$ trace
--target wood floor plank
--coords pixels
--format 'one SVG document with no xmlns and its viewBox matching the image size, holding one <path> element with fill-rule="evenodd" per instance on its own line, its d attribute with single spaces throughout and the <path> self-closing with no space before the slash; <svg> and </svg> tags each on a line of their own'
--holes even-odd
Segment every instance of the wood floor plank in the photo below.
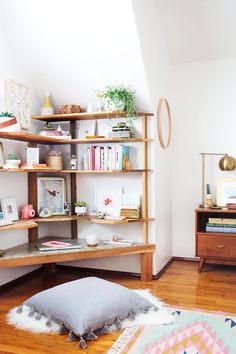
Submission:
<svg viewBox="0 0 236 354">
<path fill-rule="evenodd" d="M 175 261 L 171 265 L 160 278 L 161 279 L 147 283 L 143 283 L 137 278 L 122 278 L 121 276 L 111 277 L 104 276 L 105 279 L 118 283 L 132 289 L 144 289 L 149 288 L 155 295 L 168 304 L 220 311 L 236 313 L 236 267 L 231 267 L 216 265 L 206 265 L 202 273 L 197 272 L 198 262 L 189 262 Z M 52 354 L 56 353 L 103 354 L 109 350 L 119 335 L 119 332 L 102 336 L 96 341 L 92 342 L 88 342 L 88 347 L 85 351 L 78 350 L 78 342 L 66 343 L 66 335 L 61 336 L 49 334 L 35 334 L 21 330 L 16 329 L 6 323 L 6 314 L 12 308 L 20 304 L 30 296 L 40 291 L 59 284 L 94 274 L 82 273 L 78 271 L 60 269 L 49 273 L 44 272 L 39 273 L 19 284 L 16 284 L 0 293 L 0 354 L 6 353 L 29 354 Z"/>
</svg>

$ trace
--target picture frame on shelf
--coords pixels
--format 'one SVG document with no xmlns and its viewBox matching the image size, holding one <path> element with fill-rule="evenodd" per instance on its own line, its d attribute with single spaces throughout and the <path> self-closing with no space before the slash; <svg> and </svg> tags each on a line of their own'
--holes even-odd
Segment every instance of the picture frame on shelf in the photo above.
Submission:
<svg viewBox="0 0 236 354">
<path fill-rule="evenodd" d="M 122 199 L 122 187 L 96 187 L 95 190 L 95 204 L 97 208 L 97 211 L 102 212 L 104 212 L 112 216 L 120 216 L 120 212 Z"/>
<path fill-rule="evenodd" d="M 46 208 L 49 210 L 51 215 L 65 215 L 66 213 L 64 206 L 66 201 L 66 187 L 65 178 L 61 177 L 38 177 L 37 182 L 38 207 L 38 213 Z"/>
<path fill-rule="evenodd" d="M 224 207 L 227 205 L 225 204 L 236 204 L 236 178 L 218 178 L 217 181 L 217 206 Z"/>
<path fill-rule="evenodd" d="M 1 208 L 3 215 L 4 213 L 4 218 L 10 221 L 15 221 L 19 220 L 19 218 L 17 208 L 16 200 L 13 198 L 3 198 L 5 199 L 1 199 Z"/>
<path fill-rule="evenodd" d="M 14 115 L 19 122 L 22 129 L 26 129 L 26 130 L 30 129 L 31 120 L 30 109 L 30 88 L 24 84 L 20 83 L 10 80 L 5 80 L 5 106 L 6 110 Z"/>
<path fill-rule="evenodd" d="M 77 134 L 76 134 L 78 139 L 86 139 L 86 136 L 95 136 L 96 134 L 96 120 L 84 120 L 77 122 Z"/>
</svg>

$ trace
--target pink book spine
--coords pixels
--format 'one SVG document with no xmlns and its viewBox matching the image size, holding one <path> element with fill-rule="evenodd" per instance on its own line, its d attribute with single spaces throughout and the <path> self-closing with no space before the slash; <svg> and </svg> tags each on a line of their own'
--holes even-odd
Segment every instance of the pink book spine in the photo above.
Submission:
<svg viewBox="0 0 236 354">
<path fill-rule="evenodd" d="M 91 146 L 91 169 L 94 170 L 95 170 L 95 146 Z"/>
</svg>

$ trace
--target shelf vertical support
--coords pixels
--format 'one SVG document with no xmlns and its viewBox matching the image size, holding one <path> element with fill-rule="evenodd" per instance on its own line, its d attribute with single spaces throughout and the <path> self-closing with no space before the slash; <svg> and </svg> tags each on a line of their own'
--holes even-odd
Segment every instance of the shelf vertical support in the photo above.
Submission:
<svg viewBox="0 0 236 354">
<path fill-rule="evenodd" d="M 70 174 L 71 192 L 71 213 L 74 214 L 74 203 L 76 202 L 77 196 L 77 175 L 76 173 L 72 173 Z M 77 239 L 78 228 L 77 221 L 78 220 L 72 220 L 71 223 L 71 238 L 73 239 Z M 73 139 L 77 138 L 76 137 L 76 121 L 71 121 L 70 124 L 70 130 L 72 138 Z M 71 145 L 70 146 L 70 151 L 71 155 L 76 155 L 76 146 L 77 145 L 73 144 Z"/>
<path fill-rule="evenodd" d="M 142 115 L 142 136 L 143 140 L 142 145 L 142 167 L 144 170 L 142 173 L 142 216 L 145 220 L 143 223 L 143 241 L 144 243 L 148 243 L 148 224 L 147 220 L 148 216 L 148 176 L 147 169 L 148 165 L 147 158 L 147 119 L 146 115 Z"/>
<path fill-rule="evenodd" d="M 36 211 L 37 211 L 36 215 L 38 214 L 37 207 L 37 173 L 28 172 L 28 204 L 32 204 Z M 36 242 L 38 239 L 38 228 L 33 228 L 28 230 L 28 242 Z"/>
</svg>

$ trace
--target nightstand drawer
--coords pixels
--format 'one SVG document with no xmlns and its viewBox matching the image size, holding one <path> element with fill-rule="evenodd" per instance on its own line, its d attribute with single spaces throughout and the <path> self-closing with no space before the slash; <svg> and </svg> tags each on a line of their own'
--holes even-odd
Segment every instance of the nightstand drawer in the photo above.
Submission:
<svg viewBox="0 0 236 354">
<path fill-rule="evenodd" d="M 200 256 L 218 257 L 231 258 L 236 258 L 236 237 L 232 236 L 202 235 L 198 235 L 198 240 L 197 255 Z"/>
</svg>

